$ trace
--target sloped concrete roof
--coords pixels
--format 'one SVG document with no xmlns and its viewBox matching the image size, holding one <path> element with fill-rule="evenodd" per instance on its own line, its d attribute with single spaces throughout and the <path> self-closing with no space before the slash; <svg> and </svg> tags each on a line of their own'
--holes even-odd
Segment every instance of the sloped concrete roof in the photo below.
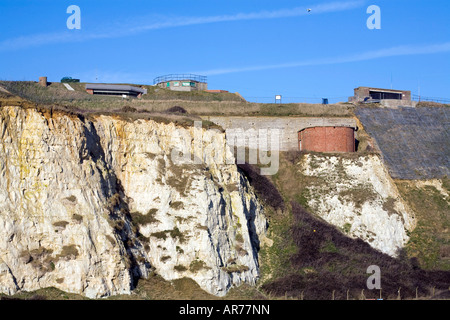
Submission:
<svg viewBox="0 0 450 320">
<path fill-rule="evenodd" d="M 425 179 L 440 178 L 444 176 L 450 176 L 450 107 L 421 107 L 413 108 L 409 107 L 387 108 L 362 108 L 356 109 L 356 114 L 362 123 L 365 129 L 375 140 L 382 153 L 383 158 L 393 178 L 404 179 Z"/>
</svg>

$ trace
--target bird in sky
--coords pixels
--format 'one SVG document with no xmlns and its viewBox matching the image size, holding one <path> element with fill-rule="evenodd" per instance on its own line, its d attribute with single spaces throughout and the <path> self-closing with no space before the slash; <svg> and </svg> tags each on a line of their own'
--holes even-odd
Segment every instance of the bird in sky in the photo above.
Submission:
<svg viewBox="0 0 450 320">
<path fill-rule="evenodd" d="M 309 8 L 308 7 L 307 12 L 311 12 L 311 9 Z"/>
</svg>

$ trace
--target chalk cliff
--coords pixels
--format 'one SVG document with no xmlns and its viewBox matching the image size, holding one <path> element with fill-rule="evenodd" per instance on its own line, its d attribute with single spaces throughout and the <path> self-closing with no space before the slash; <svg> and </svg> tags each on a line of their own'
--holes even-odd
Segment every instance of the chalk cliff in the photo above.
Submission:
<svg viewBox="0 0 450 320">
<path fill-rule="evenodd" d="M 361 155 L 348 158 L 331 155 L 323 155 L 307 154 L 299 164 L 299 170 L 306 176 L 315 177 L 318 181 L 308 186 L 307 202 L 312 211 L 326 221 L 340 228 L 349 236 L 355 238 L 360 238 L 368 243 L 374 248 L 394 257 L 398 255 L 400 249 L 410 240 L 408 234 L 416 227 L 416 220 L 414 214 L 402 198 L 393 181 L 378 155 Z"/>
<path fill-rule="evenodd" d="M 86 118 L 60 112 L 40 111 L 34 108 L 4 107 L 0 109 L 0 249 L 0 293 L 12 294 L 22 289 L 28 291 L 51 286 L 69 292 L 78 293 L 93 298 L 130 293 L 139 277 L 146 278 L 151 269 L 167 280 L 191 277 L 206 291 L 222 297 L 230 287 L 244 283 L 254 284 L 259 276 L 258 258 L 259 240 L 264 236 L 266 225 L 263 209 L 247 179 L 238 170 L 236 165 L 217 162 L 211 149 L 222 150 L 224 143 L 224 134 L 200 128 L 179 126 L 147 120 L 128 121 L 117 117 L 101 115 Z M 203 147 L 185 151 L 202 160 L 195 163 L 174 163 L 172 155 L 174 147 L 189 146 L 197 135 L 203 136 Z M 224 148 L 227 157 L 233 157 L 228 149 Z"/>
</svg>

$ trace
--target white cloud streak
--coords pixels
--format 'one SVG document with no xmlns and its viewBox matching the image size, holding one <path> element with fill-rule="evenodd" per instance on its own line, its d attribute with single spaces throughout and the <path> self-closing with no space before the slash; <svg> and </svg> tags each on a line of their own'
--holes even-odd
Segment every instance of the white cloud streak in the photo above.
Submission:
<svg viewBox="0 0 450 320">
<path fill-rule="evenodd" d="M 307 7 L 300 7 L 270 11 L 263 11 L 248 13 L 239 13 L 232 15 L 221 15 L 201 17 L 175 17 L 165 18 L 159 21 L 147 24 L 120 26 L 111 30 L 86 33 L 84 29 L 77 31 L 73 31 L 75 30 L 56 33 L 48 33 L 25 36 L 0 41 L 0 52 L 3 51 L 17 50 L 35 46 L 39 46 L 51 44 L 90 41 L 88 40 L 115 38 L 133 35 L 148 31 L 170 28 L 182 27 L 215 23 L 254 20 L 285 18 L 344 11 L 354 9 L 362 6 L 367 1 L 363 0 L 355 0 L 351 1 L 343 1 L 321 4 L 309 7 L 311 12 L 307 12 Z"/>
<path fill-rule="evenodd" d="M 324 65 L 338 64 L 363 61 L 371 60 L 381 58 L 412 55 L 431 54 L 450 52 L 450 42 L 445 43 L 428 45 L 407 45 L 371 51 L 339 57 L 315 59 L 288 63 L 263 65 L 255 66 L 213 69 L 193 72 L 192 73 L 200 74 L 208 76 L 232 73 L 246 72 L 285 68 L 292 68 L 309 66 Z"/>
</svg>

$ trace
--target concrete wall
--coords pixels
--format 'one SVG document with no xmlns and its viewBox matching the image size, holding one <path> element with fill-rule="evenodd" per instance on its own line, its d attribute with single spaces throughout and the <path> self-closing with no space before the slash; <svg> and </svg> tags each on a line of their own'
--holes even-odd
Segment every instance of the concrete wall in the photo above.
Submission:
<svg viewBox="0 0 450 320">
<path fill-rule="evenodd" d="M 355 139 L 354 128 L 346 127 L 313 127 L 311 128 L 307 128 L 299 132 L 300 150 L 322 152 L 355 152 Z"/>
<path fill-rule="evenodd" d="M 409 100 L 404 100 L 386 99 L 382 99 L 380 103 L 383 107 L 392 108 L 396 108 L 401 106 L 406 107 L 414 107 L 418 104 L 417 103 L 416 101 Z"/>
<path fill-rule="evenodd" d="M 241 128 L 244 131 L 251 129 L 255 129 L 254 131 L 256 135 L 265 137 L 263 132 L 259 134 L 259 129 L 279 129 L 280 137 L 280 151 L 299 150 L 298 137 L 299 131 L 309 127 L 346 127 L 355 128 L 357 127 L 356 120 L 352 118 L 326 118 L 304 117 L 232 117 L 210 116 L 204 116 L 203 119 L 208 120 L 219 125 L 226 130 L 229 129 L 237 129 Z M 267 132 L 270 136 L 270 131 Z"/>
<path fill-rule="evenodd" d="M 377 145 L 382 152 L 383 158 L 388 167 L 392 177 L 398 179 L 431 179 L 446 176 L 450 177 L 450 107 L 431 107 L 409 108 L 399 107 L 397 108 L 356 108 L 356 114 L 368 134 L 375 139 Z"/>
</svg>

